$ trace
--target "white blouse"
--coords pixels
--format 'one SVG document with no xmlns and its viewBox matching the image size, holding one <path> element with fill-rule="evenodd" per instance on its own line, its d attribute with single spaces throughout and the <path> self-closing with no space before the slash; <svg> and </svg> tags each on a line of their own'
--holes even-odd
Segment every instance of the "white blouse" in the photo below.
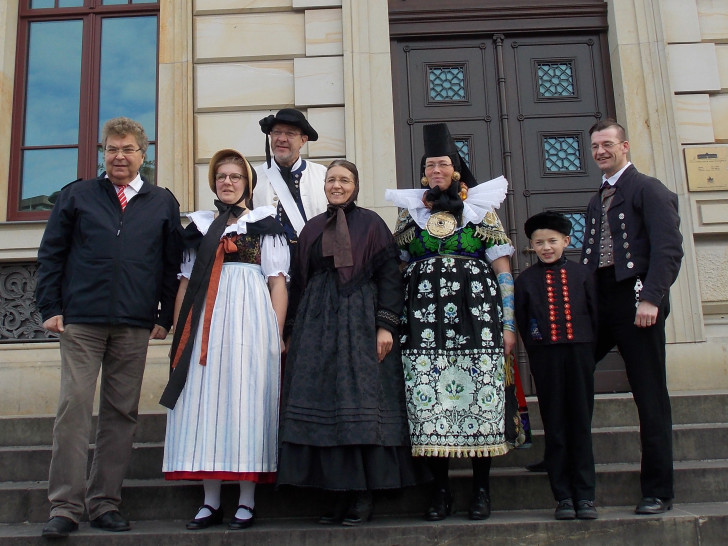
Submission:
<svg viewBox="0 0 728 546">
<path fill-rule="evenodd" d="M 265 278 L 272 277 L 282 274 L 286 277 L 286 281 L 289 282 L 290 254 L 285 236 L 279 235 L 261 235 L 261 269 Z M 276 209 L 272 206 L 262 206 L 252 210 L 239 218 L 235 224 L 227 226 L 222 236 L 228 235 L 232 233 L 246 234 L 248 224 L 253 223 L 269 216 L 275 217 Z M 186 215 L 201 233 L 206 234 L 215 218 L 215 213 L 211 211 L 196 211 Z M 191 250 L 185 253 L 178 278 L 184 277 L 190 279 L 196 256 L 195 250 Z"/>
</svg>

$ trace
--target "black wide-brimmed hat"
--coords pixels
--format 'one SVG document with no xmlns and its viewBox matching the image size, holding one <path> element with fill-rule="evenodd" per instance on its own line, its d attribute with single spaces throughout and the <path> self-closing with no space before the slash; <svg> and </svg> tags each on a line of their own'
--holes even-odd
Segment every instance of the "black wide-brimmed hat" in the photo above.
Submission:
<svg viewBox="0 0 728 546">
<path fill-rule="evenodd" d="M 555 231 L 569 237 L 572 229 L 572 222 L 562 214 L 554 211 L 546 211 L 534 215 L 526 220 L 524 227 L 525 234 L 530 239 L 534 231 L 541 229 L 547 229 Z"/>
<path fill-rule="evenodd" d="M 319 135 L 309 123 L 302 112 L 296 109 L 290 108 L 286 108 L 278 111 L 276 115 L 270 115 L 260 120 L 259 122 L 261 129 L 264 134 L 268 135 L 274 126 L 279 123 L 295 126 L 299 128 L 307 136 L 309 141 L 316 141 Z"/>
<path fill-rule="evenodd" d="M 435 157 L 448 156 L 451 160 L 456 171 L 460 173 L 460 180 L 470 187 L 477 185 L 477 181 L 467 165 L 465 160 L 458 151 L 456 144 L 449 131 L 448 126 L 444 123 L 423 125 L 424 154 L 421 161 L 421 170 L 420 177 L 424 176 L 426 159 L 429 157 Z"/>
<path fill-rule="evenodd" d="M 261 130 L 264 134 L 269 135 L 274 126 L 279 123 L 297 127 L 307 136 L 309 141 L 316 141 L 318 138 L 318 134 L 305 117 L 303 113 L 296 109 L 290 108 L 285 108 L 278 111 L 275 116 L 271 114 L 259 121 Z M 266 136 L 265 146 L 267 166 L 270 168 L 271 164 L 270 145 L 269 139 Z"/>
</svg>

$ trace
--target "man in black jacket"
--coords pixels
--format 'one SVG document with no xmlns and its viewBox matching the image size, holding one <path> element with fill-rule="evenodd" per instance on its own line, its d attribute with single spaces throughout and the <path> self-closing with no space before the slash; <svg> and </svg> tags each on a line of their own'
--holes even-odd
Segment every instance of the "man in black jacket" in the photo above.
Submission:
<svg viewBox="0 0 728 546">
<path fill-rule="evenodd" d="M 114 118 L 105 124 L 102 134 L 106 172 L 96 179 L 76 181 L 62 189 L 53 209 L 38 252 L 37 305 L 47 330 L 60 334 L 61 384 L 58 410 L 53 433 L 53 448 L 48 491 L 52 514 L 42 533 L 45 538 L 63 537 L 75 530 L 86 508 L 92 526 L 111 531 L 126 531 L 131 527 L 120 513 L 121 487 L 130 456 L 149 339 L 164 339 L 172 324 L 179 266 L 181 258 L 179 205 L 171 193 L 144 180 L 139 173 L 149 143 L 141 124 L 127 118 Z M 86 480 L 87 454 L 94 396 L 99 370 L 102 369 L 98 422 L 93 461 L 87 487 Z"/>
<path fill-rule="evenodd" d="M 641 471 L 642 498 L 634 511 L 638 514 L 660 514 L 671 508 L 673 495 L 672 427 L 670 401 L 666 381 L 665 320 L 669 311 L 669 289 L 677 277 L 683 255 L 676 194 L 667 189 L 659 180 L 640 173 L 627 159 L 629 147 L 624 128 L 612 119 L 597 122 L 590 130 L 592 155 L 603 174 L 602 188 L 589 202 L 586 221 L 586 237 L 581 256 L 582 262 L 597 274 L 599 326 L 595 356 L 598 363 L 616 344 L 625 362 L 628 379 L 639 413 L 642 454 Z"/>
</svg>

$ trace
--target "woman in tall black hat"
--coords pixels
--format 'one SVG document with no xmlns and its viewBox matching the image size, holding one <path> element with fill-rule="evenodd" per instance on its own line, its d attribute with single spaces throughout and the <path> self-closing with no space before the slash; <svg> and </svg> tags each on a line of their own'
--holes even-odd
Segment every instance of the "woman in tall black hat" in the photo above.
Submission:
<svg viewBox="0 0 728 546">
<path fill-rule="evenodd" d="M 283 382 L 278 484 L 320 488 L 333 492 L 331 510 L 319 520 L 324 524 L 358 525 L 372 517 L 374 490 L 395 489 L 417 483 L 410 448 L 398 336 L 398 328 L 403 301 L 402 283 L 392 234 L 386 224 L 375 212 L 358 207 L 355 203 L 359 188 L 358 170 L 354 164 L 345 160 L 335 160 L 328 166 L 325 188 L 329 204 L 327 212 L 309 220 L 300 234 L 299 247 L 293 267 L 290 293 L 289 320 L 294 318 Z"/>
<path fill-rule="evenodd" d="M 452 497 L 448 479 L 449 459 L 455 457 L 471 457 L 473 470 L 473 492 L 469 512 L 471 520 L 486 519 L 490 514 L 489 476 L 491 457 L 505 454 L 522 440 L 516 404 L 506 406 L 506 387 L 513 377 L 506 356 L 513 351 L 516 342 L 513 318 L 513 281 L 510 271 L 510 257 L 514 250 L 495 211 L 506 197 L 507 181 L 502 177 L 478 185 L 458 151 L 446 124 L 424 125 L 425 153 L 421 162 L 421 180 L 424 190 L 387 190 L 386 198 L 401 208 L 395 231 L 395 238 L 403 262 L 406 298 L 402 333 L 402 353 L 413 456 L 426 458 L 435 479 L 432 499 L 424 518 L 430 521 L 443 520 L 452 511 Z"/>
<path fill-rule="evenodd" d="M 253 524 L 255 483 L 274 483 L 277 466 L 277 434 L 280 376 L 281 335 L 287 304 L 286 280 L 290 263 L 290 255 L 281 224 L 275 220 L 275 208 L 271 206 L 250 209 L 257 176 L 246 159 L 238 151 L 227 149 L 216 152 L 209 163 L 209 186 L 216 196 L 217 211 L 197 211 L 188 215 L 191 222 L 185 232 L 187 248 L 181 270 L 174 335 L 171 352 L 172 374 L 160 402 L 169 409 L 162 471 L 167 479 L 202 480 L 205 494 L 203 505 L 187 526 L 192 531 L 222 523 L 223 517 L 220 495 L 222 480 L 239 482 L 240 491 L 238 506 L 229 524 L 229 529 L 243 529 Z"/>
</svg>

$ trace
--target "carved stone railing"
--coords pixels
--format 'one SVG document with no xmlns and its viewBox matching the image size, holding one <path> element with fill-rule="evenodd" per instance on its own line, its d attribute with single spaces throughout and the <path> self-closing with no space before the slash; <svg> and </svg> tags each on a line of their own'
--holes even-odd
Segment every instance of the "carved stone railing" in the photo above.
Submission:
<svg viewBox="0 0 728 546">
<path fill-rule="evenodd" d="M 12 263 L 0 264 L 0 343 L 7 343 L 37 341 L 56 341 L 57 336 L 43 329 L 41 317 L 36 307 L 34 294 L 36 285 L 37 264 L 32 262 Z"/>
</svg>

